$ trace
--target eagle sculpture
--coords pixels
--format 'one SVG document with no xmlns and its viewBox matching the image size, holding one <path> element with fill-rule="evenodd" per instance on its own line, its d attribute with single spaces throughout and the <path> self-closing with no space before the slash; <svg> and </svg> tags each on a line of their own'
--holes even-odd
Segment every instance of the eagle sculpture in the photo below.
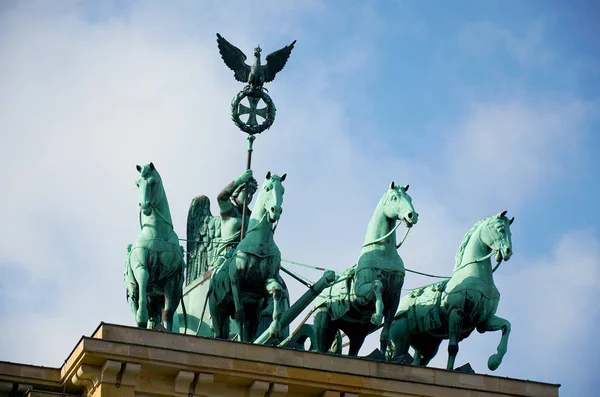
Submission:
<svg viewBox="0 0 600 397">
<path fill-rule="evenodd" d="M 246 88 L 259 89 L 264 89 L 263 84 L 274 80 L 276 74 L 283 69 L 287 61 L 296 42 L 295 40 L 289 45 L 266 56 L 266 64 L 262 65 L 260 55 L 262 50 L 259 45 L 254 51 L 255 60 L 252 66 L 245 63 L 247 57 L 241 50 L 230 43 L 217 32 L 217 41 L 220 53 L 225 63 L 230 69 L 234 71 L 235 80 L 249 84 Z"/>
</svg>

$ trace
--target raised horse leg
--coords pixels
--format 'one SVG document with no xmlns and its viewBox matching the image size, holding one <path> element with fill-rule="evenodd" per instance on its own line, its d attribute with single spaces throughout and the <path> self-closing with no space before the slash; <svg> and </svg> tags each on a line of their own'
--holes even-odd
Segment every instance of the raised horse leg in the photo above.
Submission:
<svg viewBox="0 0 600 397">
<path fill-rule="evenodd" d="M 271 294 L 273 298 L 273 317 L 271 325 L 269 327 L 269 331 L 273 336 L 277 336 L 280 332 L 280 321 L 282 314 L 282 304 L 281 300 L 282 292 L 282 286 L 278 283 L 276 279 L 272 278 L 267 280 L 266 288 L 269 294 Z"/>
<path fill-rule="evenodd" d="M 460 310 L 456 308 L 451 308 L 450 313 L 448 318 L 449 330 L 449 334 L 448 353 L 449 353 L 447 365 L 447 370 L 454 370 L 455 359 L 459 350 L 458 343 L 460 337 L 462 325 L 464 317 L 464 313 Z"/>
<path fill-rule="evenodd" d="M 383 312 L 384 306 L 382 293 L 383 285 L 380 280 L 376 279 L 370 283 L 363 283 L 356 287 L 355 291 L 358 303 L 363 305 L 375 299 L 375 313 L 371 317 L 371 323 L 375 325 L 381 325 L 383 321 Z"/>
<path fill-rule="evenodd" d="M 488 368 L 493 371 L 497 369 L 501 363 L 504 356 L 507 351 L 508 340 L 511 329 L 511 325 L 509 321 L 500 317 L 494 315 L 487 319 L 487 321 L 482 325 L 477 327 L 477 330 L 481 333 L 488 331 L 495 331 L 502 330 L 502 335 L 501 340 L 497 348 L 497 353 L 489 357 L 488 362 Z"/>
</svg>

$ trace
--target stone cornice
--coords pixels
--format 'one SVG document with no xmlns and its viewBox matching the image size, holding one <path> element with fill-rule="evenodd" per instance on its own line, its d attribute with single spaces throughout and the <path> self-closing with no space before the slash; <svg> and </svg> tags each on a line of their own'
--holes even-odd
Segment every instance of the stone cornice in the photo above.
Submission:
<svg viewBox="0 0 600 397">
<path fill-rule="evenodd" d="M 418 395 L 425 396 L 461 396 L 470 391 L 480 396 L 558 397 L 558 385 L 554 385 L 483 375 L 459 373 L 433 368 L 426 368 L 337 356 L 174 334 L 170 334 L 102 323 L 91 338 L 83 337 L 60 370 L 6 363 L 0 363 L 0 381 L 20 381 L 42 386 L 44 382 L 58 385 L 66 381 L 68 390 L 83 390 L 83 394 L 91 395 L 101 384 L 132 388 L 136 393 L 145 394 L 179 396 L 217 396 L 222 395 L 260 397 L 277 397 L 301 395 L 320 397 L 356 397 L 385 395 L 394 396 Z"/>
</svg>

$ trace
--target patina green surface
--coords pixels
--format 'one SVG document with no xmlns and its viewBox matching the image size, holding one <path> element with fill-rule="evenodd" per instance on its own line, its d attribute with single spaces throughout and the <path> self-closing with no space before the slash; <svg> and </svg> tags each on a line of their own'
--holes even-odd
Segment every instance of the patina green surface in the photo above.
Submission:
<svg viewBox="0 0 600 397">
<path fill-rule="evenodd" d="M 453 369 L 459 341 L 469 336 L 475 328 L 481 333 L 502 330 L 502 337 L 496 353 L 489 358 L 488 366 L 491 371 L 497 369 L 506 353 L 510 326 L 508 321 L 495 315 L 501 295 L 494 284 L 491 257 L 495 257 L 498 264 L 503 260 L 509 260 L 513 252 L 510 227 L 514 219 L 507 219 L 505 211 L 500 214 L 485 218 L 477 222 L 466 234 L 457 252 L 455 265 L 452 277 L 448 280 L 429 285 L 413 291 L 401 299 L 400 307 L 391 329 L 391 338 L 394 349 L 393 354 L 397 357 L 403 356 L 411 346 L 415 351 L 413 365 L 427 365 L 436 354 L 443 339 L 449 339 L 447 369 Z"/>
<path fill-rule="evenodd" d="M 278 335 L 280 330 L 280 318 L 285 308 L 281 299 L 284 292 L 279 275 L 281 257 L 280 252 L 274 240 L 274 228 L 279 220 L 282 210 L 284 188 L 282 184 L 286 175 L 280 177 L 269 172 L 259 192 L 257 200 L 248 223 L 248 231 L 243 239 L 214 272 L 211 278 L 209 292 L 209 305 L 215 338 L 229 338 L 229 317 L 235 315 L 241 340 L 251 342 L 254 338 L 259 326 L 259 313 L 268 303 L 269 294 L 273 299 L 272 322 L 269 329 L 272 334 Z"/>
<path fill-rule="evenodd" d="M 264 83 L 273 81 L 275 77 L 284 67 L 296 42 L 296 41 L 266 56 L 266 65 L 261 63 L 261 50 L 260 46 L 254 49 L 254 62 L 251 66 L 245 63 L 247 57 L 240 49 L 234 46 L 217 33 L 217 41 L 219 50 L 223 60 L 228 67 L 234 71 L 234 75 L 237 80 L 248 84 L 248 88 L 258 88 L 262 90 Z"/>
<path fill-rule="evenodd" d="M 239 129 L 251 135 L 258 134 L 271 127 L 275 119 L 276 108 L 263 84 L 273 81 L 275 77 L 284 67 L 294 47 L 296 41 L 266 56 L 266 64 L 261 64 L 261 50 L 260 46 L 254 49 L 254 63 L 250 65 L 246 64 L 247 57 L 241 50 L 233 45 L 217 33 L 217 42 L 220 54 L 224 62 L 234 73 L 235 79 L 248 85 L 233 98 L 231 106 L 231 116 L 233 121 Z M 241 118 L 242 115 L 248 115 L 248 119 L 244 122 Z M 261 101 L 265 103 L 265 107 L 258 107 Z M 245 98 L 248 102 L 248 107 L 242 103 Z M 258 122 L 257 116 L 265 120 L 261 123 Z"/>
<path fill-rule="evenodd" d="M 242 227 L 247 231 L 247 226 L 250 216 L 250 212 L 248 208 L 257 189 L 257 183 L 251 170 L 247 170 L 223 188 L 217 197 L 217 202 L 219 206 L 219 216 L 212 216 L 210 209 L 210 201 L 208 197 L 202 195 L 193 199 L 188 213 L 187 234 L 187 245 L 188 249 L 187 264 L 187 284 L 191 283 L 208 271 L 218 269 L 225 259 L 232 256 L 233 250 L 239 245 Z M 271 295 L 259 314 L 259 323 L 257 332 L 261 333 L 271 325 L 274 306 Z M 194 304 L 188 312 L 192 319 L 199 319 L 210 312 L 207 307 L 208 303 L 208 293 L 198 305 Z M 285 311 L 289 306 L 289 295 L 284 280 L 278 275 L 276 280 L 282 288 L 281 306 Z M 288 327 L 283 327 L 280 337 L 287 337 Z M 237 326 L 233 325 L 232 332 L 237 332 Z M 244 211 L 246 223 L 242 222 Z"/>
<path fill-rule="evenodd" d="M 187 248 L 188 252 L 187 271 L 187 284 L 202 276 L 209 268 L 218 266 L 225 258 L 227 252 L 233 250 L 239 242 L 242 225 L 243 202 L 249 205 L 257 188 L 257 181 L 253 178 L 251 170 L 247 170 L 223 189 L 217 197 L 220 213 L 218 217 L 211 216 L 210 207 L 210 200 L 205 196 L 197 196 L 192 202 L 188 213 L 187 234 Z M 245 201 L 243 195 L 246 191 Z"/>
<path fill-rule="evenodd" d="M 139 194 L 139 205 L 140 209 L 139 218 L 141 231 L 134 243 L 128 246 L 126 259 L 125 280 L 128 302 L 136 323 L 140 327 L 147 327 L 150 319 L 150 326 L 153 327 L 160 322 L 168 331 L 172 330 L 173 313 L 181 301 L 185 267 L 183 249 L 179 244 L 178 237 L 174 230 L 166 195 L 161 178 L 153 163 L 136 167 L 140 175 L 136 182 Z"/>
<path fill-rule="evenodd" d="M 381 198 L 368 225 L 366 236 L 357 264 L 340 275 L 340 280 L 347 279 L 325 290 L 316 301 L 314 323 L 317 351 L 322 352 L 329 351 L 338 331 L 342 330 L 350 339 L 349 356 L 356 356 L 367 335 L 383 323 L 380 341 L 383 352 L 387 345 L 390 326 L 397 309 L 404 280 L 405 271 L 403 262 L 397 251 L 396 230 L 401 221 L 409 228 L 418 222 L 418 215 L 413 206 L 411 197 L 406 193 L 408 186 L 398 186 L 393 181 Z"/>
<path fill-rule="evenodd" d="M 187 267 L 175 232 L 161 178 L 153 164 L 137 166 L 141 231 L 136 241 L 128 246 L 124 274 L 128 302 L 137 326 L 155 328 L 161 324 L 170 332 L 175 308 L 181 301 L 186 332 L 188 319 L 182 299 L 182 287 L 186 267 L 188 290 L 200 286 L 206 288 L 209 273 L 208 291 L 201 289 L 201 298 L 186 296 L 193 305 L 197 331 L 209 332 L 215 337 L 227 339 L 237 331 L 241 341 L 285 346 L 303 349 L 305 340 L 309 338 L 316 351 L 342 354 L 342 330 L 349 338 L 349 356 L 357 355 L 367 335 L 381 327 L 380 348 L 388 358 L 405 356 L 411 346 L 415 349 L 414 365 L 427 365 L 437 352 L 442 339 L 449 339 L 447 369 L 453 369 L 459 342 L 476 329 L 480 332 L 502 330 L 502 336 L 496 353 L 489 358 L 488 367 L 495 371 L 506 352 L 511 323 L 495 315 L 500 295 L 494 284 L 491 256 L 499 263 L 513 255 L 509 219 L 503 213 L 480 220 L 467 233 L 458 251 L 452 278 L 417 289 L 400 299 L 406 269 L 399 254 L 396 231 L 404 223 L 408 230 L 419 221 L 408 192 L 408 186 L 399 186 L 392 182 L 381 198 L 370 221 L 357 263 L 340 274 L 328 271 L 313 285 L 284 267 L 286 272 L 309 288 L 292 306 L 285 282 L 280 275 L 281 255 L 273 237 L 282 211 L 285 176 L 268 173 L 260 189 L 252 213 L 248 208 L 258 188 L 251 169 L 253 146 L 256 135 L 271 127 L 277 111 L 265 88 L 285 66 L 296 41 L 267 56 L 265 65 L 261 61 L 260 45 L 254 52 L 254 64 L 248 65 L 242 51 L 217 34 L 217 44 L 223 61 L 234 73 L 235 79 L 247 85 L 233 98 L 230 115 L 238 128 L 248 134 L 248 152 L 245 171 L 226 186 L 217 197 L 219 216 L 212 216 L 208 196 L 199 196 L 193 199 L 188 213 L 187 234 Z M 314 299 L 314 325 L 304 324 L 289 338 L 289 325 Z M 204 316 L 207 309 L 212 323 L 211 331 Z"/>
</svg>

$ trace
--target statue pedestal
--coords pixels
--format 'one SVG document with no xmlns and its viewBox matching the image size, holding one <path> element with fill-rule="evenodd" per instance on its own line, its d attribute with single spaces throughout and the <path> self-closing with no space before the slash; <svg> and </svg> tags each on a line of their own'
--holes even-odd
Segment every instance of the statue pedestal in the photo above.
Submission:
<svg viewBox="0 0 600 397">
<path fill-rule="evenodd" d="M 557 397 L 559 385 L 406 365 L 272 347 L 155 331 L 102 323 L 91 337 L 82 337 L 61 368 L 53 368 L 0 362 L 0 396 L 7 396 L 14 391 L 33 390 L 28 396 L 48 397 L 65 392 L 67 396 L 158 396 L 265 397 L 299 397 L 416 396 L 444 397 L 463 396 L 492 397 L 506 396 L 541 397 Z"/>
</svg>

